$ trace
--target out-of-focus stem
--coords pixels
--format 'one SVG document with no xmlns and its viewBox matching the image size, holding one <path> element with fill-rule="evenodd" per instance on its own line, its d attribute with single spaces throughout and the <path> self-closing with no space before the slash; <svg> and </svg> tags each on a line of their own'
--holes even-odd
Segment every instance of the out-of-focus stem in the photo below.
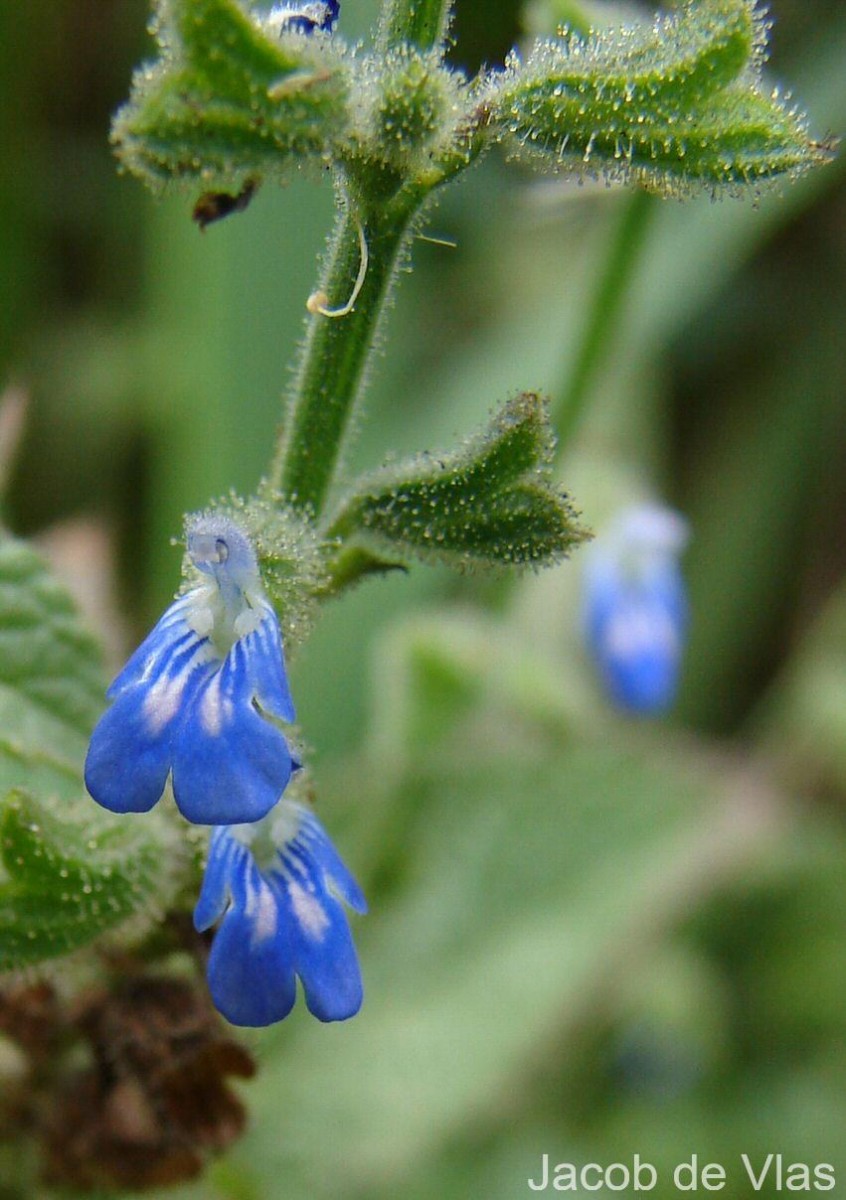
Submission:
<svg viewBox="0 0 846 1200">
<path fill-rule="evenodd" d="M 626 298 L 645 243 L 655 199 L 650 193 L 637 189 L 627 198 L 620 221 L 612 240 L 588 310 L 587 318 L 574 364 L 555 408 L 555 420 L 560 452 L 567 449 L 590 399 L 592 386 L 604 352 L 616 331 L 621 310 Z"/>
</svg>

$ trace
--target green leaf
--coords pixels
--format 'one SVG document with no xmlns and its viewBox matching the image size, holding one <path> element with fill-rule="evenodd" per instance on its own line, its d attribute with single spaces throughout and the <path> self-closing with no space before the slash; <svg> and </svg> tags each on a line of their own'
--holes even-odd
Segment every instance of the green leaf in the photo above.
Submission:
<svg viewBox="0 0 846 1200">
<path fill-rule="evenodd" d="M 485 431 L 457 450 L 440 454 L 427 453 L 375 473 L 363 481 L 330 525 L 328 536 L 356 543 L 362 540 L 397 556 L 450 561 L 462 565 L 538 565 L 560 559 L 586 537 L 568 497 L 550 482 L 548 466 L 554 446 L 545 400 L 534 393 L 522 393 L 507 403 Z M 337 570 L 344 574 L 344 551 Z"/>
<path fill-rule="evenodd" d="M 80 768 L 91 729 L 102 711 L 106 684 L 97 645 L 81 624 L 71 600 L 46 569 L 40 558 L 25 543 L 4 537 L 0 541 L 0 795 L 19 785 L 43 789 L 70 800 L 80 792 Z"/>
<path fill-rule="evenodd" d="M 569 33 L 563 39 L 537 42 L 522 71 L 528 93 L 534 77 L 539 101 L 558 100 L 562 112 L 567 106 L 587 104 L 593 112 L 611 117 L 625 107 L 646 117 L 680 115 L 735 80 L 748 63 L 757 69 L 763 56 L 765 28 L 752 0 L 689 0 L 675 13 L 657 17 L 653 23 L 604 29 L 585 38 Z"/>
<path fill-rule="evenodd" d="M 0 972 L 32 966 L 68 954 L 120 926 L 122 934 L 138 934 L 147 921 L 158 915 L 174 880 L 162 850 L 167 831 L 158 816 L 139 822 L 113 819 L 97 813 L 91 800 L 58 809 L 21 790 L 13 790 L 6 798 L 0 818 L 0 959 Z"/>
<path fill-rule="evenodd" d="M 132 919 L 136 924 L 166 900 L 172 885 L 174 853 L 163 853 L 172 837 L 158 816 L 138 822 L 111 818 L 84 796 L 81 768 L 90 732 L 104 706 L 105 685 L 98 646 L 82 627 L 71 601 L 27 545 L 6 537 L 0 543 L 0 796 L 6 797 L 0 805 L 0 972 L 29 966 L 75 950 Z"/>
<path fill-rule="evenodd" d="M 799 172 L 829 159 L 828 149 L 810 140 L 803 117 L 785 104 L 776 92 L 765 94 L 760 85 L 765 27 L 750 0 L 689 0 L 680 12 L 661 18 L 650 26 L 607 29 L 587 39 L 575 37 L 537 44 L 524 65 L 513 63 L 511 81 L 505 83 L 495 109 L 500 124 L 538 164 L 561 168 L 586 170 L 675 190 L 680 184 L 743 185 Z"/>
<path fill-rule="evenodd" d="M 290 33 L 280 37 L 267 32 L 233 0 L 160 0 L 155 27 L 162 57 L 155 65 L 143 67 L 135 76 L 131 99 L 116 115 L 112 137 L 123 163 L 155 188 L 170 180 L 200 181 L 206 187 L 239 188 L 249 178 L 276 172 L 297 160 L 324 156 L 346 125 L 345 72 L 337 43 L 327 38 Z"/>
</svg>

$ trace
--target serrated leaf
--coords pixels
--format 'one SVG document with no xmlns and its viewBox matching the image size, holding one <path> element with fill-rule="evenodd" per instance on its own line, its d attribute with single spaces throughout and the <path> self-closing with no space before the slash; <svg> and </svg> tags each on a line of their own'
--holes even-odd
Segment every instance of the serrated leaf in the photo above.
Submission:
<svg viewBox="0 0 846 1200">
<path fill-rule="evenodd" d="M 70 799 L 80 794 L 81 764 L 89 735 L 103 708 L 106 682 L 102 669 L 100 652 L 94 640 L 83 628 L 70 598 L 46 569 L 41 559 L 23 542 L 3 537 L 0 541 L 0 795 L 17 785 L 37 787 Z"/>
<path fill-rule="evenodd" d="M 98 646 L 83 628 L 70 599 L 28 545 L 6 537 L 0 541 L 0 796 L 6 797 L 0 806 L 0 971 L 27 967 L 74 950 L 166 899 L 173 856 L 162 853 L 167 833 L 159 819 L 123 823 L 102 813 L 83 794 L 82 767 L 88 736 L 104 705 L 105 684 Z"/>
<path fill-rule="evenodd" d="M 804 119 L 796 110 L 787 108 L 776 91 L 768 96 L 737 84 L 720 93 L 710 104 L 707 112 L 692 114 L 682 123 L 653 128 L 647 141 L 631 154 L 627 167 L 645 182 L 699 182 L 709 185 L 749 184 L 785 175 L 796 175 L 811 167 L 830 161 L 831 150 L 809 139 Z"/>
<path fill-rule="evenodd" d="M 555 108 L 563 114 L 586 105 L 594 113 L 610 118 L 624 109 L 642 114 L 645 119 L 680 115 L 734 81 L 748 64 L 757 70 L 763 53 L 765 28 L 752 0 L 689 0 L 679 11 L 657 17 L 653 23 L 604 29 L 584 39 L 576 35 L 537 43 L 520 70 L 524 80 L 519 93 L 531 107 L 533 96 L 538 106 Z"/>
<path fill-rule="evenodd" d="M 652 27 L 607 29 L 588 38 L 539 43 L 523 65 L 513 65 L 513 83 L 505 85 L 497 109 L 500 122 L 536 162 L 558 168 L 589 170 L 674 190 L 681 184 L 742 185 L 802 171 L 829 158 L 828 150 L 810 140 L 803 118 L 785 105 L 777 93 L 763 94 L 759 80 L 765 28 L 750 0 L 689 0 L 681 12 L 658 19 Z"/>
<path fill-rule="evenodd" d="M 598 171 L 615 178 L 633 180 L 672 191 L 679 187 L 701 185 L 712 187 L 752 184 L 785 175 L 795 175 L 830 160 L 830 149 L 809 139 L 802 116 L 784 106 L 776 93 L 769 97 L 740 86 L 727 89 L 711 100 L 707 112 L 696 112 L 676 121 L 626 126 L 619 124 L 611 131 L 604 129 L 572 129 L 558 148 L 550 150 L 548 140 L 537 155 L 544 134 L 534 129 L 525 146 L 534 156 L 551 161 L 555 168 Z"/>
<path fill-rule="evenodd" d="M 545 401 L 535 393 L 522 393 L 507 403 L 485 431 L 457 450 L 441 454 L 426 454 L 380 471 L 365 479 L 330 526 L 329 537 L 376 542 L 398 556 L 457 561 L 459 565 L 539 564 L 561 558 L 586 536 L 567 497 L 549 481 L 548 466 L 554 444 Z"/>
<path fill-rule="evenodd" d="M 112 136 L 119 156 L 129 168 L 155 187 L 171 180 L 201 181 L 203 186 L 239 187 L 250 177 L 279 171 L 293 161 L 323 155 L 345 126 L 345 73 L 339 53 L 328 38 L 289 34 L 277 38 L 265 33 L 235 0 L 160 0 L 155 29 L 161 52 L 160 61 L 137 72 L 129 102 L 116 115 Z"/>
<path fill-rule="evenodd" d="M 29 967 L 72 952 L 130 920 L 151 919 L 166 896 L 162 841 L 166 834 L 158 818 L 141 823 L 111 819 L 96 813 L 91 802 L 77 804 L 74 821 L 68 820 L 66 808 L 61 819 L 42 802 L 20 789 L 8 793 L 0 819 L 0 860 L 4 871 L 0 879 L 0 972 Z"/>
</svg>

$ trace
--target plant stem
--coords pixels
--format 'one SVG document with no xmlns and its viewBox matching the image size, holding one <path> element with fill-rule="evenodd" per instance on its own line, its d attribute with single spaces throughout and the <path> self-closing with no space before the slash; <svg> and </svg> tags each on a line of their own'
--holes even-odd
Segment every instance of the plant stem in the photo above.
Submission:
<svg viewBox="0 0 846 1200">
<path fill-rule="evenodd" d="M 371 215 L 359 217 L 351 206 L 338 216 L 335 233 L 321 285 L 328 306 L 340 307 L 349 299 L 360 268 L 360 220 L 366 242 L 368 261 L 362 287 L 349 314 L 332 318 L 317 313 L 310 320 L 289 407 L 284 436 L 270 474 L 270 484 L 280 489 L 294 505 L 320 516 L 335 474 L 355 403 L 360 391 L 375 333 L 411 218 L 423 197 L 403 193 L 372 211 Z"/>
<path fill-rule="evenodd" d="M 432 49 L 443 40 L 448 25 L 452 0 L 389 0 L 384 7 L 380 24 L 379 43 L 382 49 L 410 42 L 423 50 Z"/>
<path fill-rule="evenodd" d="M 612 241 L 592 300 L 575 362 L 555 410 L 555 422 L 560 453 L 567 448 L 591 397 L 591 391 L 603 352 L 616 331 L 621 311 L 644 246 L 655 198 L 639 188 L 627 198 L 622 216 Z"/>
</svg>

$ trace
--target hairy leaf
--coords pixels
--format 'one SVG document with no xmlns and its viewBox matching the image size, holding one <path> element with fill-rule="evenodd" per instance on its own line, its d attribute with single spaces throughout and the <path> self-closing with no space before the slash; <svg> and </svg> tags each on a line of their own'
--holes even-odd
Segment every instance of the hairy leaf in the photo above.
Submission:
<svg viewBox="0 0 846 1200">
<path fill-rule="evenodd" d="M 494 110 L 502 127 L 539 165 L 590 171 L 676 190 L 681 184 L 742 185 L 798 172 L 828 159 L 827 149 L 810 140 L 803 118 L 774 92 L 766 94 L 760 82 L 765 27 L 751 0 L 689 0 L 679 12 L 657 19 L 653 25 L 604 30 L 585 39 L 574 36 L 538 44 L 524 63 L 512 62 L 510 80 L 503 84 Z"/>
<path fill-rule="evenodd" d="M 534 77 L 539 99 L 545 100 L 551 84 L 561 105 L 585 104 L 611 118 L 624 107 L 648 117 L 680 115 L 734 81 L 747 65 L 757 71 L 763 56 L 765 28 L 752 0 L 688 0 L 678 12 L 656 17 L 653 23 L 605 29 L 586 38 L 573 35 L 536 44 L 523 69 L 528 90 Z"/>
<path fill-rule="evenodd" d="M 152 822 L 119 821 L 99 815 L 90 801 L 73 807 L 75 819 L 69 821 L 67 805 L 59 809 L 21 790 L 13 790 L 6 798 L 0 818 L 0 946 L 0 972 L 27 967 L 53 959 L 78 949 L 133 918 L 139 926 L 159 913 L 162 901 L 167 898 L 168 871 L 162 856 L 163 823 L 155 816 Z"/>
<path fill-rule="evenodd" d="M 279 170 L 293 160 L 324 155 L 345 124 L 345 74 L 341 59 L 330 38 L 292 33 L 276 36 L 260 27 L 234 0 L 160 0 L 155 27 L 161 59 L 137 72 L 130 101 L 116 115 L 112 137 L 123 162 L 155 188 L 170 180 L 200 181 L 206 187 L 241 187 L 248 179 Z"/>
<path fill-rule="evenodd" d="M 80 770 L 88 736 L 104 705 L 105 682 L 97 645 L 80 623 L 70 598 L 45 568 L 40 558 L 25 543 L 4 537 L 0 541 L 0 795 L 19 785 L 42 788 L 69 799 L 80 794 Z"/>
<path fill-rule="evenodd" d="M 365 480 L 330 526 L 330 535 L 371 540 L 402 558 L 448 559 L 461 565 L 540 564 L 561 558 L 585 537 L 567 496 L 550 482 L 547 469 L 554 443 L 544 400 L 535 393 L 522 393 L 507 403 L 488 428 L 459 449 L 441 454 L 426 454 L 382 470 Z"/>
<path fill-rule="evenodd" d="M 70 599 L 26 544 L 7 537 L 0 542 L 0 796 L 6 797 L 0 804 L 0 971 L 29 966 L 71 951 L 161 903 L 167 896 L 174 855 L 162 853 L 168 835 L 159 819 L 135 823 L 111 819 L 84 796 L 81 769 L 89 733 L 104 704 L 105 683 L 96 642 L 83 630 Z"/>
</svg>

